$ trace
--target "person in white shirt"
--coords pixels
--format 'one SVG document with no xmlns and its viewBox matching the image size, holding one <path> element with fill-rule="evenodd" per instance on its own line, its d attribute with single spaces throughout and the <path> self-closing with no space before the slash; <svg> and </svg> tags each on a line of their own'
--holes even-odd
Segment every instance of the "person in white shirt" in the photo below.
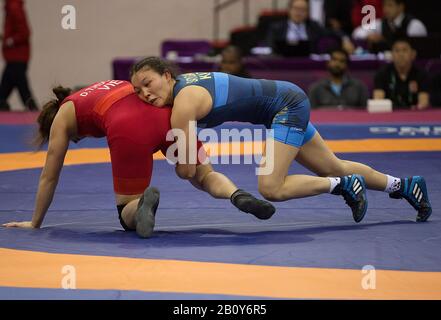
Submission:
<svg viewBox="0 0 441 320">
<path fill-rule="evenodd" d="M 420 20 L 405 12 L 405 0 L 384 0 L 383 7 L 384 16 L 383 19 L 376 19 L 374 28 L 369 28 L 369 26 L 361 26 L 354 30 L 352 37 L 356 40 L 367 40 L 370 47 L 374 51 L 381 51 L 390 49 L 391 44 L 398 38 L 409 37 L 422 37 L 427 36 L 427 30 L 424 24 Z"/>
<path fill-rule="evenodd" d="M 308 41 L 311 47 L 310 50 L 311 53 L 317 53 L 319 40 L 326 37 L 334 37 L 341 41 L 341 45 L 349 54 L 354 49 L 349 37 L 337 33 L 331 30 L 327 30 L 318 23 L 309 17 L 309 2 L 306 0 L 290 0 L 288 4 L 288 20 L 277 22 L 272 25 L 271 26 L 267 36 L 266 43 L 269 47 L 275 48 L 277 42 L 284 42 L 291 45 L 295 45 L 302 41 Z"/>
</svg>

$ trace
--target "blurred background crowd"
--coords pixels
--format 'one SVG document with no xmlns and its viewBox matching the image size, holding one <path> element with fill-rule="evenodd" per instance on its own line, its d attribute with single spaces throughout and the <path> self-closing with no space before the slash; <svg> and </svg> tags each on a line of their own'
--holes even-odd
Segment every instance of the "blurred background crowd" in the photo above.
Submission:
<svg viewBox="0 0 441 320">
<path fill-rule="evenodd" d="M 202 22 L 212 27 L 212 37 L 170 34 L 156 37 L 158 52 L 131 50 L 132 46 L 127 44 L 131 31 L 126 29 L 127 38 L 96 31 L 99 39 L 96 45 L 102 44 L 109 56 L 113 53 L 103 44 L 106 39 L 120 49 L 116 50 L 108 64 L 109 72 L 98 78 L 87 76 L 88 70 L 83 71 L 84 76 L 69 78 L 68 61 L 61 63 L 60 52 L 74 50 L 81 61 L 92 63 L 85 52 L 94 50 L 89 42 L 72 44 L 73 39 L 78 42 L 81 38 L 69 38 L 70 45 L 78 47 L 74 49 L 63 44 L 56 58 L 59 68 L 54 68 L 44 83 L 53 84 L 61 79 L 69 79 L 68 85 L 75 87 L 112 77 L 127 80 L 129 67 L 140 56 L 159 55 L 176 62 L 183 72 L 206 71 L 220 71 L 243 77 L 265 78 L 292 81 L 304 89 L 310 97 L 312 108 L 365 109 L 369 100 L 390 100 L 394 109 L 421 110 L 441 106 L 441 26 L 435 13 L 439 1 L 393 0 L 306 0 L 265 1 L 271 8 L 260 10 L 256 17 L 251 18 L 250 6 L 260 0 L 215 0 L 209 1 L 213 12 Z M 39 106 L 33 92 L 34 83 L 41 80 L 29 74 L 28 70 L 33 56 L 31 31 L 41 28 L 41 24 L 29 22 L 31 1 L 15 0 L 3 0 L 4 6 L 2 41 L 3 67 L 0 88 L 0 111 L 17 110 L 38 110 Z M 241 24 L 229 29 L 227 38 L 220 36 L 219 27 L 229 19 L 221 12 L 232 8 L 242 13 L 243 17 Z M 150 20 L 146 18 L 135 21 L 139 28 L 133 31 L 147 34 L 146 39 L 137 37 L 136 43 L 151 42 L 149 34 L 157 32 L 152 26 L 144 27 Z M 122 3 L 115 10 L 127 9 L 134 4 L 153 14 L 152 1 L 136 1 Z M 19 108 L 11 106 L 10 97 L 15 90 L 22 102 Z M 51 56 L 55 50 L 42 51 L 42 46 L 38 43 L 38 56 Z M 169 1 L 170 6 L 176 9 L 175 15 L 181 15 L 175 1 Z M 86 5 L 80 0 L 76 0 L 77 6 Z M 49 57 L 44 68 L 50 69 Z M 164 19 L 164 26 L 174 22 Z M 194 5 L 198 1 L 189 1 L 188 6 Z M 102 11 L 103 18 L 110 13 Z M 65 76 L 52 76 L 58 72 Z M 156 23 L 158 30 L 165 29 Z M 119 18 L 124 20 L 124 10 Z M 112 21 L 107 20 L 111 29 Z M 91 27 L 89 34 L 96 30 Z M 39 61 L 32 60 L 36 66 Z M 177 17 L 177 24 L 182 23 Z"/>
</svg>

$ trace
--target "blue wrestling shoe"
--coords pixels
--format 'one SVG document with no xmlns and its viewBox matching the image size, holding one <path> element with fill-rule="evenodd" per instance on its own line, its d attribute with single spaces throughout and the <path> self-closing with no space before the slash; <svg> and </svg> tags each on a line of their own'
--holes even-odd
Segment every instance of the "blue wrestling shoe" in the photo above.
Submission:
<svg viewBox="0 0 441 320">
<path fill-rule="evenodd" d="M 348 204 L 352 211 L 354 221 L 358 223 L 363 219 L 366 213 L 368 205 L 365 182 L 364 178 L 360 175 L 355 174 L 347 176 L 340 177 L 341 181 L 334 189 L 331 193 L 337 195 L 342 195 L 346 202 Z"/>
<path fill-rule="evenodd" d="M 432 212 L 431 204 L 430 204 L 426 185 L 424 177 L 418 176 L 413 176 L 413 177 L 401 179 L 401 184 L 400 189 L 396 191 L 389 194 L 389 198 L 399 199 L 403 198 L 407 200 L 416 211 L 417 209 L 418 213 L 416 219 L 417 222 L 425 222 L 430 216 Z"/>
<path fill-rule="evenodd" d="M 136 231 L 139 237 L 143 238 L 147 238 L 152 235 L 155 223 L 155 215 L 159 204 L 160 194 L 159 190 L 153 187 L 148 187 L 144 192 L 139 201 L 137 208 L 135 220 L 136 222 Z"/>
</svg>

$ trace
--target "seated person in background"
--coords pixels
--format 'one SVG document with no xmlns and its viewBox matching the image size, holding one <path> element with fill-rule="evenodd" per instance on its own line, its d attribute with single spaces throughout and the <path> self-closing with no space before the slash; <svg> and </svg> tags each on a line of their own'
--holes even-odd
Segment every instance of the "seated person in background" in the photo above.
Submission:
<svg viewBox="0 0 441 320">
<path fill-rule="evenodd" d="M 441 107 L 441 72 L 440 72 L 433 78 L 431 86 L 431 95 L 430 93 L 431 99 L 431 105 L 437 107 Z"/>
<path fill-rule="evenodd" d="M 338 33 L 343 33 L 349 36 L 352 34 L 353 30 L 352 20 L 351 13 L 354 0 L 325 0 L 323 10 L 324 8 L 326 26 L 334 31 Z"/>
<path fill-rule="evenodd" d="M 403 38 L 395 41 L 392 46 L 392 63 L 385 66 L 379 70 L 375 76 L 375 89 L 373 95 L 373 99 L 388 99 L 392 100 L 394 109 L 404 109 L 421 110 L 429 107 L 429 94 L 428 75 L 413 64 L 416 56 L 416 52 L 412 47 L 409 41 Z"/>
<path fill-rule="evenodd" d="M 381 51 L 390 50 L 391 46 L 395 39 L 406 37 L 423 37 L 427 36 L 427 31 L 425 26 L 422 22 L 411 15 L 405 12 L 405 0 L 384 0 L 383 5 L 383 10 L 384 18 L 375 20 L 375 29 L 370 30 L 361 26 L 354 30 L 353 35 L 353 39 L 358 40 L 360 39 L 367 40 L 371 51 L 376 52 Z"/>
<path fill-rule="evenodd" d="M 220 65 L 219 72 L 223 72 L 229 74 L 245 78 L 249 78 L 251 77 L 245 67 L 243 63 L 241 50 L 235 46 L 228 46 L 223 50 L 221 54 L 222 58 Z"/>
<path fill-rule="evenodd" d="M 365 85 L 358 80 L 352 78 L 347 74 L 349 58 L 348 54 L 343 49 L 336 49 L 331 52 L 331 57 L 327 65 L 327 68 L 329 72 L 329 77 L 313 84 L 309 92 L 309 96 L 312 108 L 329 107 L 337 107 L 342 110 L 344 107 L 359 108 L 365 109 L 368 96 L 368 91 Z"/>
<path fill-rule="evenodd" d="M 307 0 L 290 0 L 288 7 L 289 12 L 287 21 L 278 22 L 272 25 L 267 36 L 267 45 L 273 49 L 273 52 L 280 54 L 280 49 L 278 48 L 280 44 L 297 45 L 301 46 L 306 43 L 308 44 L 308 50 L 303 55 L 307 56 L 311 53 L 316 53 L 318 50 L 318 43 L 321 38 L 331 36 L 341 39 L 343 48 L 351 54 L 354 49 L 352 43 L 348 37 L 344 37 L 343 34 L 337 34 L 320 26 L 316 21 L 309 19 L 309 8 Z M 303 47 L 299 49 L 303 51 Z"/>
</svg>

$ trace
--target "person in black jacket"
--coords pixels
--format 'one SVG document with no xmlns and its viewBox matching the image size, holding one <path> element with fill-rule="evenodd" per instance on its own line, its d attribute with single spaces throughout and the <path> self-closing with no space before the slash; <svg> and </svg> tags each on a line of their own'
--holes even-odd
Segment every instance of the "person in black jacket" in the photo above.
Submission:
<svg viewBox="0 0 441 320">
<path fill-rule="evenodd" d="M 395 41 L 392 45 L 392 63 L 384 66 L 376 73 L 374 81 L 375 87 L 373 94 L 373 99 L 391 99 L 394 109 L 424 110 L 428 108 L 430 104 L 430 99 L 429 90 L 430 92 L 429 77 L 425 71 L 417 67 L 414 63 L 417 53 L 408 40 L 404 38 Z"/>
<path fill-rule="evenodd" d="M 353 29 L 351 17 L 351 13 L 353 4 L 353 0 L 325 0 L 324 3 L 323 8 L 325 15 L 325 22 L 327 27 L 337 32 L 342 32 L 347 35 L 351 36 Z"/>
<path fill-rule="evenodd" d="M 337 33 L 323 28 L 318 22 L 309 19 L 309 5 L 307 0 L 290 0 L 288 8 L 289 12 L 287 20 L 273 24 L 270 28 L 267 38 L 267 45 L 273 49 L 273 52 L 278 53 L 278 49 L 279 43 L 285 43 L 291 45 L 295 45 L 304 42 L 309 42 L 309 53 L 317 53 L 319 50 L 319 40 L 325 37 L 335 38 L 339 46 L 341 45 L 349 54 L 353 49 L 352 44 L 348 38 L 343 36 L 343 33 Z"/>
<path fill-rule="evenodd" d="M 371 51 L 376 52 L 390 50 L 395 40 L 407 37 L 424 37 L 428 35 L 427 30 L 423 22 L 419 20 L 412 15 L 406 12 L 405 0 L 384 0 L 383 6 L 384 18 L 375 20 L 375 28 L 373 29 L 364 28 L 361 26 L 354 30 L 352 37 L 357 40 L 367 40 Z"/>
</svg>

